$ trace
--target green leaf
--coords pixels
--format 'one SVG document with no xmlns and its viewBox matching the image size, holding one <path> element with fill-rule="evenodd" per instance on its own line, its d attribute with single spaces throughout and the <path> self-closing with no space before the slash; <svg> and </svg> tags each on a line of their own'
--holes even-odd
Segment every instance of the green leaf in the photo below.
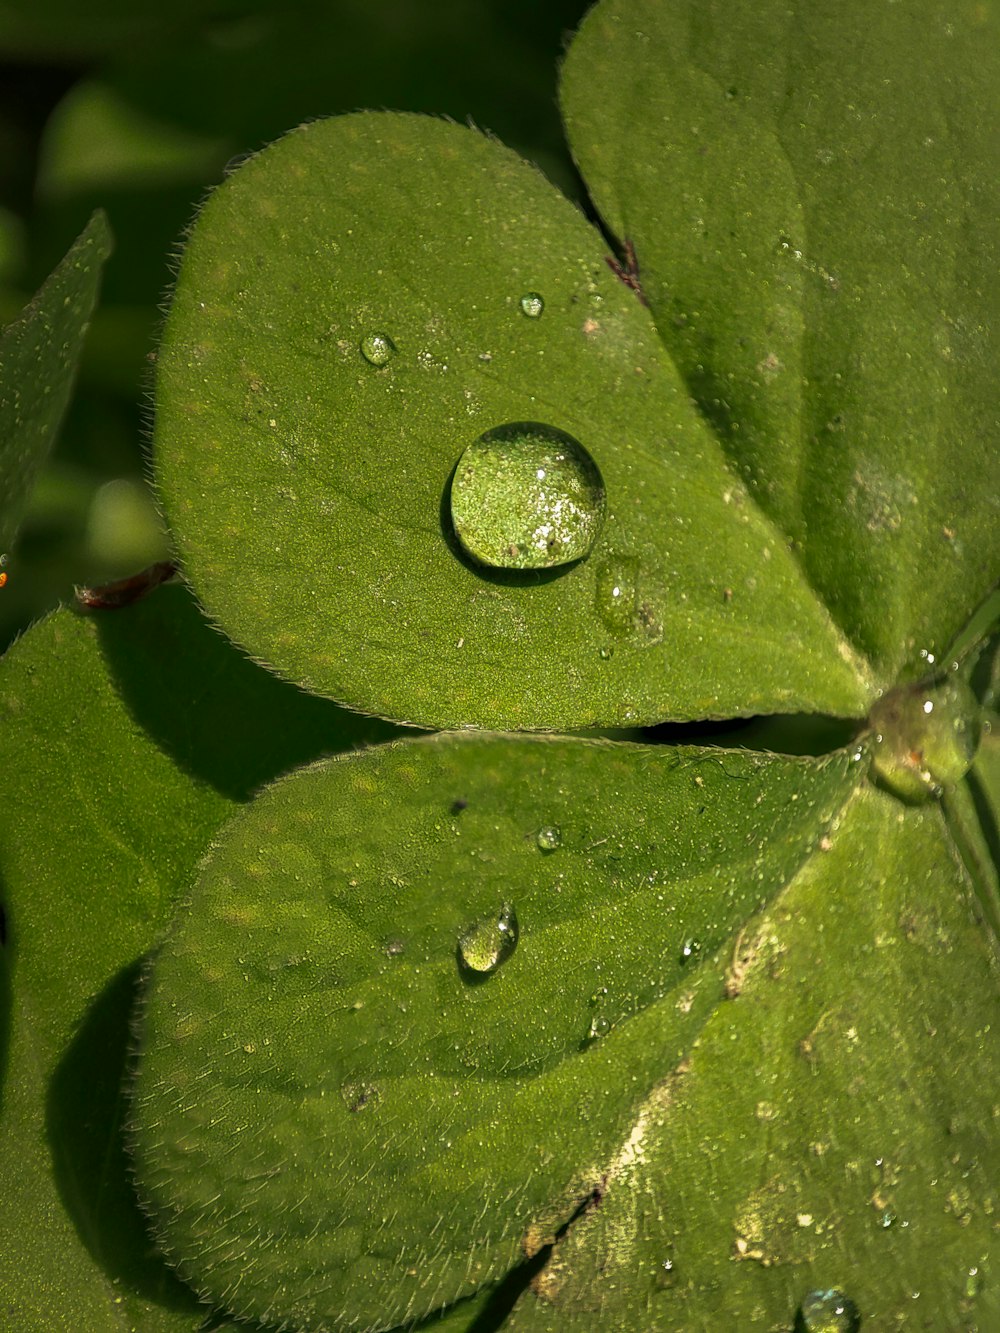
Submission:
<svg viewBox="0 0 1000 1333">
<path fill-rule="evenodd" d="M 33 1333 L 62 1329 L 194 1330 L 206 1313 L 153 1251 L 128 1182 L 121 1138 L 122 1084 L 134 987 L 142 956 L 153 946 L 212 833 L 252 788 L 293 764 L 385 729 L 348 716 L 329 702 L 306 698 L 241 658 L 206 625 L 183 588 L 174 585 L 127 610 L 86 618 L 62 610 L 29 632 L 0 662 L 0 772 L 4 773 L 0 875 L 2 906 L 0 981 L 4 1081 L 0 1151 L 0 1287 L 5 1326 Z"/>
<path fill-rule="evenodd" d="M 426 118 L 370 113 L 310 124 L 288 136 L 232 174 L 207 202 L 186 249 L 157 367 L 156 471 L 187 574 L 211 616 L 253 655 L 303 685 L 373 712 L 422 723 L 557 728 L 800 709 L 858 716 L 872 699 L 872 682 L 811 591 L 785 539 L 757 509 L 694 408 L 644 308 L 608 269 L 603 238 L 529 166 L 476 132 Z M 534 422 L 570 435 L 595 461 L 606 487 L 607 515 L 589 557 L 554 570 L 492 568 L 467 555 L 450 526 L 452 475 L 459 458 L 485 431 Z"/>
<path fill-rule="evenodd" d="M 750 753 L 456 735 L 386 747 L 316 765 L 268 788 L 222 832 L 153 967 L 144 1009 L 133 1132 L 137 1172 L 163 1248 L 191 1283 L 236 1314 L 297 1327 L 389 1329 L 475 1292 L 543 1244 L 600 1187 L 606 1163 L 650 1086 L 682 1058 L 720 998 L 723 974 L 738 927 L 797 872 L 861 775 L 856 754 L 802 761 Z"/>
<path fill-rule="evenodd" d="M 47 124 L 36 189 L 43 198 L 55 200 L 88 190 L 110 191 L 144 187 L 149 190 L 178 181 L 196 183 L 216 176 L 219 157 L 225 154 L 225 141 L 194 133 L 175 120 L 151 116 L 131 105 L 108 83 L 92 80 L 75 84 Z"/>
<path fill-rule="evenodd" d="M 609 229 L 634 244 L 643 289 L 665 345 L 750 486 L 754 499 L 794 543 L 803 570 L 857 650 L 869 656 L 881 681 L 926 672 L 927 653 L 939 657 L 1000 572 L 1000 468 L 995 402 L 1000 356 L 996 317 L 1000 308 L 1000 140 L 1000 40 L 994 8 L 921 0 L 906 6 L 700 0 L 603 0 L 587 18 L 563 68 L 562 103 L 573 153 Z"/>
<path fill-rule="evenodd" d="M 975 917 L 974 899 L 937 807 L 906 809 L 887 795 L 863 787 L 843 815 L 827 854 L 810 859 L 793 881 L 748 928 L 738 951 L 739 996 L 712 1012 L 691 1054 L 654 1090 L 609 1158 L 607 1191 L 600 1205 L 572 1226 L 534 1287 L 543 1299 L 527 1293 L 507 1326 L 519 1333 L 605 1329 L 612 1333 L 685 1333 L 696 1328 L 787 1329 L 810 1291 L 840 1289 L 858 1307 L 864 1328 L 994 1328 L 1000 1321 L 1000 1295 L 991 1269 L 996 1257 L 995 1092 L 1000 1071 L 995 960 Z"/>
<path fill-rule="evenodd" d="M 19 318 L 0 335 L 0 555 L 12 544 L 34 481 L 52 446 L 66 407 L 88 324 L 96 303 L 102 264 L 110 253 L 111 239 L 102 213 L 97 213 Z"/>
</svg>

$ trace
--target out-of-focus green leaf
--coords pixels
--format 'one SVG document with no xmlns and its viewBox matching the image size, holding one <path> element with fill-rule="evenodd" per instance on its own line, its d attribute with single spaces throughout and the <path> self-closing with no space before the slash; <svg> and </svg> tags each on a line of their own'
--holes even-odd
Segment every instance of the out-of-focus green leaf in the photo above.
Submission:
<svg viewBox="0 0 1000 1333">
<path fill-rule="evenodd" d="M 577 188 L 552 90 L 552 71 L 567 32 L 578 25 L 588 4 L 581 0 L 440 0 L 415 10 L 411 0 L 339 0 L 335 3 L 287 1 L 259 13 L 205 24 L 158 41 L 127 47 L 67 93 L 46 124 L 40 151 L 37 210 L 30 234 L 33 263 L 41 269 L 81 212 L 99 204 L 109 212 L 117 249 L 105 277 L 104 302 L 159 304 L 171 275 L 167 262 L 206 187 L 221 179 L 231 158 L 243 157 L 304 121 L 361 107 L 399 107 L 483 126 L 542 167 L 558 183 Z"/>
<path fill-rule="evenodd" d="M 225 143 L 193 133 L 168 120 L 158 120 L 139 111 L 117 96 L 114 89 L 99 81 L 77 83 L 57 109 L 48 125 L 39 169 L 38 188 L 43 197 L 58 198 L 78 191 L 154 185 L 180 180 L 194 183 L 213 173 Z"/>
<path fill-rule="evenodd" d="M 32 630 L 0 661 L 0 772 L 4 773 L 0 864 L 3 1085 L 0 1138 L 0 1324 L 19 1333 L 51 1333 L 55 1330 L 194 1330 L 205 1312 L 154 1253 L 128 1183 L 120 1133 L 122 1088 L 135 983 L 143 955 L 151 948 L 212 833 L 253 787 L 298 762 L 386 730 L 293 690 L 241 658 L 206 625 L 183 588 L 170 586 L 128 610 L 85 618 L 63 610 Z"/>
<path fill-rule="evenodd" d="M 254 655 L 305 686 L 371 711 L 419 723 L 557 728 L 802 709 L 850 715 L 865 711 L 873 685 L 807 584 L 793 553 L 727 466 L 721 448 L 694 409 L 643 307 L 607 268 L 604 240 L 531 168 L 476 132 L 426 118 L 368 113 L 304 126 L 244 165 L 208 201 L 186 249 L 157 367 L 156 461 L 158 481 L 188 575 L 210 614 Z M 452 476 L 461 454 L 487 430 L 528 421 L 569 434 L 593 456 L 607 488 L 607 517 L 589 557 L 554 570 L 494 569 L 465 556 L 450 523 Z M 364 355 L 369 337 L 387 352 Z"/>
<path fill-rule="evenodd" d="M 67 404 L 88 323 L 96 303 L 101 267 L 110 252 L 111 238 L 102 214 L 97 213 L 26 309 L 0 336 L 0 555 L 11 545 L 34 481 L 52 445 Z"/>
<path fill-rule="evenodd" d="M 685 1055 L 721 994 L 723 973 L 738 927 L 797 872 L 857 781 L 861 766 L 849 752 L 809 761 L 748 753 L 456 735 L 376 749 L 294 774 L 263 792 L 222 834 L 156 960 L 145 1004 L 134 1112 L 137 1173 L 165 1250 L 193 1284 L 234 1313 L 301 1329 L 388 1329 L 473 1293 L 544 1243 L 601 1184 L 607 1160 L 649 1088 Z"/>
<path fill-rule="evenodd" d="M 634 244 L 642 287 L 663 340 L 759 503 L 794 543 L 802 568 L 847 636 L 885 681 L 926 671 L 927 654 L 940 656 L 1000 571 L 1000 459 L 995 393 L 1000 370 L 1000 136 L 1000 15 L 994 3 L 957 8 L 946 0 L 893 4 L 707 0 L 603 0 L 586 20 L 563 69 L 562 103 L 573 152 L 608 228 Z"/>
<path fill-rule="evenodd" d="M 506 1326 L 521 1332 L 691 1333 L 704 1329 L 791 1329 L 802 1301 L 812 1292 L 839 1289 L 858 1307 L 862 1329 L 991 1329 L 1000 1325 L 996 1262 L 995 1102 L 1000 1063 L 996 965 L 976 919 L 973 895 L 937 807 L 910 809 L 868 787 L 849 806 L 825 854 L 811 858 L 788 888 L 749 926 L 734 956 L 730 1001 L 715 1009 L 691 1052 L 647 1099 L 606 1164 L 608 1185 L 600 1206 L 575 1222 Z"/>
</svg>

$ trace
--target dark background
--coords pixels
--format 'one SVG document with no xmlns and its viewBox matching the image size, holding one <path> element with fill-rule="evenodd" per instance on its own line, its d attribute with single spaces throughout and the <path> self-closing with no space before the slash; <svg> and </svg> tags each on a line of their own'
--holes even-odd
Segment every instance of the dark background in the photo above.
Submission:
<svg viewBox="0 0 1000 1333">
<path fill-rule="evenodd" d="M 231 163 L 305 120 L 369 107 L 439 114 L 489 131 L 536 164 L 564 191 L 579 198 L 579 186 L 564 145 L 556 103 L 557 65 L 567 41 L 589 7 L 589 0 L 173 0 L 16 0 L 0 8 L 0 322 L 11 321 L 69 247 L 95 206 L 107 210 L 115 240 L 70 411 L 6 567 L 8 582 L 0 594 L 0 647 L 82 584 L 98 583 L 139 569 L 167 554 L 166 539 L 147 484 L 150 363 L 180 241 L 201 200 Z"/>
</svg>

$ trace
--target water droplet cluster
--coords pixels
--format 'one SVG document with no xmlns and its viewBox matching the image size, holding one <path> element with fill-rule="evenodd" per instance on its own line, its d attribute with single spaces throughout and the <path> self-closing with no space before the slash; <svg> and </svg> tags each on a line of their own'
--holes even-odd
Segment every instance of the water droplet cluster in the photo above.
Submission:
<svg viewBox="0 0 1000 1333">
<path fill-rule="evenodd" d="M 981 709 L 971 687 L 956 676 L 932 685 L 902 686 L 886 694 L 873 708 L 869 719 L 874 735 L 872 774 L 880 783 L 908 802 L 932 800 L 963 777 L 975 759 L 982 733 Z"/>
<path fill-rule="evenodd" d="M 583 446 L 569 434 L 541 423 L 513 423 L 487 431 L 469 446 L 459 460 L 451 486 L 451 514 L 455 532 L 465 551 L 483 565 L 505 569 L 540 569 L 556 567 L 584 558 L 594 545 L 604 519 L 606 499 L 603 481 L 596 464 Z"/>
</svg>

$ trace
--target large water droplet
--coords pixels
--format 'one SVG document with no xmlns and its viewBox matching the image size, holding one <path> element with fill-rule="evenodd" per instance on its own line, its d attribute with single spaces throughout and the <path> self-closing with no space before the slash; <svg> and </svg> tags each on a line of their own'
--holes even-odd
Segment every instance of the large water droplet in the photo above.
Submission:
<svg viewBox="0 0 1000 1333">
<path fill-rule="evenodd" d="M 537 833 L 536 840 L 539 849 L 546 852 L 550 852 L 559 848 L 562 843 L 561 830 L 555 826 L 548 825 L 540 828 Z"/>
<path fill-rule="evenodd" d="M 513 423 L 488 431 L 467 448 L 458 463 L 451 487 L 451 513 L 456 534 L 467 553 L 484 565 L 509 569 L 551 568 L 580 559 L 589 553 L 598 535 L 605 513 L 605 488 L 598 468 L 584 447 L 567 433 L 541 423 Z"/>
<path fill-rule="evenodd" d="M 632 626 L 636 610 L 638 571 L 638 561 L 630 557 L 615 557 L 601 565 L 597 572 L 595 586 L 595 608 L 602 621 L 611 632 L 617 635 L 625 634 Z"/>
<path fill-rule="evenodd" d="M 796 1327 L 804 1333 L 856 1333 L 862 1323 L 855 1303 L 840 1290 L 835 1288 L 810 1292 L 803 1300 L 799 1310 Z"/>
<path fill-rule="evenodd" d="M 942 791 L 962 778 L 974 760 L 982 735 L 982 716 L 978 701 L 968 684 L 956 676 L 934 685 L 902 686 L 889 692 L 873 707 L 869 721 L 875 736 L 872 764 L 873 775 L 885 786 L 907 801 L 925 801 L 941 795 Z"/>
<path fill-rule="evenodd" d="M 359 346 L 363 356 L 371 365 L 381 368 L 391 360 L 396 351 L 396 347 L 392 340 L 387 334 L 379 332 L 368 332 L 362 339 Z"/>
<path fill-rule="evenodd" d="M 460 965 L 465 971 L 479 977 L 491 975 L 514 953 L 518 940 L 518 923 L 514 907 L 508 903 L 503 903 L 499 911 L 482 918 L 465 929 L 459 938 L 457 951 Z"/>
<path fill-rule="evenodd" d="M 545 304 L 544 299 L 538 292 L 530 291 L 521 296 L 519 303 L 522 313 L 529 318 L 538 318 L 543 314 Z"/>
</svg>

